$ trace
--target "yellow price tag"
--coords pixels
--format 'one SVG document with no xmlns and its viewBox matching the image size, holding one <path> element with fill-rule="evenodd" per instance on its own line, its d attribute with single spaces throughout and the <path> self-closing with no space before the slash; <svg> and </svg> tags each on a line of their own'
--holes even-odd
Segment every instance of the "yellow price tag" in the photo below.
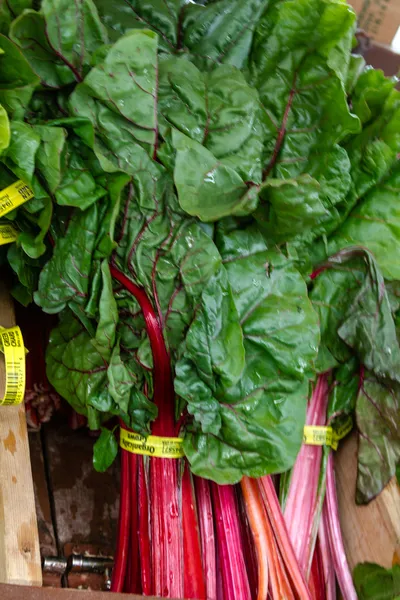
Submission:
<svg viewBox="0 0 400 600">
<path fill-rule="evenodd" d="M 1 339 L 0 340 L 0 353 L 4 354 L 4 350 Z M 27 348 L 25 346 L 24 351 L 26 356 L 29 352 Z M 1 326 L 0 327 L 0 331 L 4 331 L 7 329 Z"/>
<path fill-rule="evenodd" d="M 34 196 L 33 191 L 22 180 L 18 180 L 0 192 L 0 218 L 30 199 Z"/>
<path fill-rule="evenodd" d="M 20 327 L 16 326 L 9 329 L 0 329 L 0 343 L 3 348 L 5 359 L 6 381 L 4 397 L 0 401 L 0 405 L 18 405 L 24 400 L 26 378 L 25 361 L 25 351 Z"/>
<path fill-rule="evenodd" d="M 352 430 L 353 424 L 352 418 L 350 416 L 344 421 L 337 430 L 329 426 L 314 426 L 306 425 L 304 428 L 303 439 L 303 443 L 309 445 L 317 445 L 321 446 L 325 445 L 331 447 L 335 450 L 337 450 L 339 441 L 342 439 Z"/>
<path fill-rule="evenodd" d="M 333 432 L 331 427 L 323 426 L 314 426 L 306 425 L 304 428 L 303 443 L 310 445 L 315 445 L 324 446 L 322 445 L 333 446 Z"/>
<path fill-rule="evenodd" d="M 14 242 L 17 239 L 19 231 L 11 224 L 0 224 L 0 245 L 2 245 Z"/>
<path fill-rule="evenodd" d="M 184 454 L 182 445 L 183 439 L 181 438 L 152 436 L 150 435 L 146 437 L 141 435 L 121 428 L 120 431 L 120 447 L 134 454 L 137 454 L 162 458 L 171 458 L 176 459 L 184 457 Z"/>
</svg>

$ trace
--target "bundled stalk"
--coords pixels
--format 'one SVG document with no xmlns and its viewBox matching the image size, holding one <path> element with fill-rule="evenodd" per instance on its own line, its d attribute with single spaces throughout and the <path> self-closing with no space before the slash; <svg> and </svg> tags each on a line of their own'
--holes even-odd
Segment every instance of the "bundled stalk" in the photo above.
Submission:
<svg viewBox="0 0 400 600">
<path fill-rule="evenodd" d="M 146 458 L 122 450 L 121 500 L 116 565 L 113 572 L 112 591 L 137 591 L 137 577 L 139 560 L 142 567 L 141 588 L 146 595 L 152 594 L 164 597 L 198 599 L 206 598 L 205 583 L 201 561 L 200 539 L 195 496 L 190 473 L 186 465 L 178 460 L 167 458 Z M 154 401 L 158 409 L 158 416 L 153 425 L 153 434 L 162 438 L 173 437 L 176 429 L 174 421 L 174 391 L 172 385 L 170 362 L 159 323 L 154 310 L 145 293 L 112 264 L 110 274 L 137 299 L 144 316 L 154 361 Z"/>
</svg>

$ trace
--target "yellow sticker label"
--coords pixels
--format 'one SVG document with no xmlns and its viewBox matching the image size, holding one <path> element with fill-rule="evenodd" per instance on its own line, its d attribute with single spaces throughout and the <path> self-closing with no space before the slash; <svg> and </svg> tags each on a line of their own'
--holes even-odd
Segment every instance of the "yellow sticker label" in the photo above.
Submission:
<svg viewBox="0 0 400 600">
<path fill-rule="evenodd" d="M 120 446 L 131 453 L 162 458 L 171 458 L 176 459 L 184 457 L 184 454 L 182 445 L 183 439 L 181 438 L 152 436 L 150 435 L 146 437 L 141 435 L 121 428 L 120 431 Z"/>
<path fill-rule="evenodd" d="M 306 425 L 304 428 L 303 439 L 303 443 L 310 445 L 315 445 L 324 446 L 322 445 L 332 446 L 333 440 L 333 431 L 331 427 L 323 426 L 314 426 Z"/>
<path fill-rule="evenodd" d="M 306 425 L 304 428 L 303 439 L 303 443 L 309 445 L 316 445 L 321 446 L 325 445 L 331 447 L 335 450 L 337 450 L 339 441 L 342 439 L 352 430 L 353 424 L 352 418 L 348 417 L 345 422 L 343 422 L 337 430 L 329 426 L 314 426 Z"/>
<path fill-rule="evenodd" d="M 0 405 L 18 405 L 24 400 L 26 378 L 25 361 L 25 350 L 22 336 L 20 328 L 18 326 L 8 329 L 0 329 L 0 343 L 3 348 L 5 359 L 6 381 L 4 397 L 0 401 Z"/>
<path fill-rule="evenodd" d="M 4 350 L 1 339 L 0 341 L 0 353 L 4 354 Z M 24 351 L 26 356 L 29 352 L 29 351 L 25 346 Z M 1 326 L 0 327 L 0 331 L 3 331 L 7 329 Z"/>
<path fill-rule="evenodd" d="M 22 180 L 18 180 L 0 192 L 0 218 L 30 199 L 34 196 L 33 191 Z"/>
<path fill-rule="evenodd" d="M 18 231 L 13 225 L 9 224 L 0 224 L 0 245 L 2 245 L 14 242 L 17 239 L 18 235 Z"/>
</svg>

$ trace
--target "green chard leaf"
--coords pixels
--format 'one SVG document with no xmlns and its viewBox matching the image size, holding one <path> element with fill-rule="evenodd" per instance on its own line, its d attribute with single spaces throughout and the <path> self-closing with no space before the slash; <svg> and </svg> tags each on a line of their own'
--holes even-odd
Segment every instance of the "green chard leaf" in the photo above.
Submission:
<svg viewBox="0 0 400 600">
<path fill-rule="evenodd" d="M 23 11 L 31 8 L 33 4 L 33 0 L 3 0 L 0 4 L 0 34 L 8 35 L 10 25 L 15 18 Z"/>
<path fill-rule="evenodd" d="M 25 57 L 40 80 L 42 85 L 48 88 L 58 88 L 73 83 L 76 79 L 76 75 L 66 59 L 56 53 L 55 49 L 51 44 L 49 37 L 46 34 L 46 20 L 43 14 L 32 10 L 26 11 L 12 23 L 10 30 L 10 37 L 12 41 L 19 45 Z M 63 13 L 60 13 L 61 21 Z"/>
<path fill-rule="evenodd" d="M 0 34 L 0 102 L 7 111 L 9 115 L 16 119 L 23 119 L 24 115 L 33 93 L 40 81 L 18 47 L 6 37 Z"/>
<path fill-rule="evenodd" d="M 369 563 L 360 563 L 354 568 L 353 577 L 355 586 L 359 600 L 398 600 L 400 597 L 400 565 L 393 565 L 392 569 L 385 569 L 377 564 Z"/>
<path fill-rule="evenodd" d="M 105 472 L 111 465 L 115 459 L 118 453 L 118 445 L 113 431 L 106 428 L 102 428 L 101 433 L 94 446 L 93 465 L 96 471 L 101 472 Z"/>
<path fill-rule="evenodd" d="M 330 397 L 329 414 L 350 413 L 354 408 L 359 438 L 357 494 L 356 499 L 358 503 L 368 502 L 380 492 L 394 474 L 400 455 L 399 405 L 400 351 L 393 311 L 396 307 L 386 290 L 384 280 L 373 257 L 367 250 L 353 247 L 341 251 L 330 259 L 327 270 L 318 275 L 311 294 L 311 298 L 320 318 L 322 340 L 317 367 L 322 372 L 339 365 L 335 372 L 336 385 Z"/>
<path fill-rule="evenodd" d="M 211 3 L 189 3 L 184 0 L 149 0 L 145 2 L 138 0 L 115 0 L 111 7 L 107 0 L 94 0 L 111 39 L 115 40 L 131 29 L 150 29 L 159 35 L 161 51 L 168 53 L 186 52 L 199 67 L 211 67 L 219 63 L 227 63 L 242 69 L 246 65 L 255 27 L 262 10 L 268 5 L 268 0 L 218 0 Z"/>
<path fill-rule="evenodd" d="M 375 187 L 371 189 L 357 206 L 353 210 L 343 224 L 329 240 L 328 245 L 328 251 L 331 255 L 345 247 L 354 246 L 360 246 L 368 248 L 375 258 L 384 278 L 390 280 L 400 280 L 400 269 L 398 257 L 400 252 L 400 209 L 398 200 L 400 192 L 400 165 L 396 165 L 389 176 Z"/>
<path fill-rule="evenodd" d="M 50 48 L 58 59 L 55 66 L 57 74 L 66 83 L 73 81 L 78 82 L 82 80 L 91 62 L 91 55 L 108 41 L 105 29 L 101 22 L 93 0 L 78 0 L 72 3 L 67 0 L 41 0 L 41 11 L 45 22 L 44 26 L 47 43 L 44 47 L 44 53 Z M 37 67 L 38 59 L 35 53 L 36 46 L 31 47 L 30 55 L 33 65 Z M 69 79 L 65 69 L 58 67 L 62 66 L 69 68 L 71 74 Z M 40 37 L 41 24 L 37 30 Z M 39 60 L 43 61 L 43 56 L 39 56 Z"/>
<path fill-rule="evenodd" d="M 89 334 L 80 322 L 69 310 L 61 312 L 59 324 L 51 333 L 46 356 L 47 374 L 50 382 L 61 396 L 65 398 L 79 414 L 87 415 L 87 407 L 92 396 L 98 395 L 103 391 L 107 381 L 107 369 L 110 356 L 109 351 L 103 354 L 95 347 Z"/>
<path fill-rule="evenodd" d="M 108 172 L 122 171 L 132 176 L 143 170 L 148 174 L 148 178 L 143 184 L 152 187 L 152 173 L 157 174 L 158 170 L 150 158 L 154 153 L 157 141 L 157 115 L 156 104 L 157 82 L 157 37 L 150 32 L 133 31 L 117 41 L 109 50 L 103 61 L 91 70 L 81 85 L 77 86 L 70 99 L 70 108 L 72 115 L 79 115 L 81 122 L 75 129 L 89 147 L 93 149 L 103 169 Z"/>
<path fill-rule="evenodd" d="M 399 418 L 400 386 L 398 382 L 378 380 L 372 373 L 367 371 L 364 377 L 358 393 L 356 408 L 357 427 L 359 431 L 358 468 L 356 501 L 360 504 L 367 503 L 379 494 L 396 472 L 396 466 L 400 459 L 400 429 Z"/>
<path fill-rule="evenodd" d="M 243 474 L 256 477 L 266 473 L 277 472 L 291 468 L 301 444 L 308 390 L 308 377 L 312 374 L 319 338 L 317 318 L 308 299 L 306 286 L 299 273 L 278 252 L 266 250 L 261 238 L 251 228 L 246 231 L 238 231 L 224 236 L 224 247 L 220 247 L 243 333 L 246 364 L 239 380 L 233 385 L 221 378 L 214 390 L 207 385 L 204 369 L 194 378 L 184 361 L 177 364 L 176 390 L 187 398 L 189 412 L 193 412 L 195 419 L 192 426 L 187 428 L 184 446 L 193 471 L 200 476 L 209 477 L 220 483 L 233 483 L 239 481 Z M 242 253 L 244 245 L 248 252 Z"/>
<path fill-rule="evenodd" d="M 264 137 L 263 166 L 263 178 L 267 183 L 269 177 L 283 181 L 281 186 L 265 186 L 261 193 L 262 201 L 256 216 L 267 239 L 279 242 L 301 239 L 310 241 L 319 235 L 328 233 L 336 226 L 339 217 L 338 205 L 345 201 L 350 185 L 350 163 L 346 151 L 337 145 L 351 135 L 360 131 L 360 121 L 349 109 L 344 88 L 355 20 L 355 15 L 346 3 L 315 0 L 287 0 L 276 4 L 262 16 L 257 27 L 251 55 L 251 78 L 259 93 Z"/>
<path fill-rule="evenodd" d="M 145 209 L 141 206 L 140 187 L 135 177 L 130 181 L 124 190 L 121 200 L 120 217 L 117 221 L 115 238 L 119 241 L 116 253 L 118 264 L 137 284 L 144 288 L 156 308 L 170 348 L 174 352 L 179 350 L 188 328 L 193 318 L 196 305 L 204 287 L 217 270 L 222 260 L 213 242 L 194 219 L 187 218 L 181 211 L 173 191 L 172 182 L 166 175 L 158 181 L 154 190 L 153 206 Z M 134 302 L 131 313 L 138 312 Z"/>
<path fill-rule="evenodd" d="M 248 187 L 237 172 L 229 166 L 225 165 L 216 159 L 212 153 L 203 146 L 178 132 L 173 131 L 172 139 L 177 151 L 174 178 L 181 206 L 188 214 L 196 216 L 205 221 L 213 221 L 228 215 L 244 216 L 252 212 L 258 204 L 258 187 L 253 185 Z"/>
<path fill-rule="evenodd" d="M 259 103 L 257 91 L 248 84 L 240 71 L 230 66 L 220 66 L 209 72 L 203 73 L 185 58 L 172 57 L 160 61 L 159 75 L 158 107 L 160 122 L 160 132 L 164 138 L 168 137 L 169 129 L 173 127 L 207 149 L 221 164 L 233 168 L 243 180 L 259 183 L 261 179 L 261 156 L 262 144 L 259 115 Z"/>
<path fill-rule="evenodd" d="M 68 305 L 74 304 L 83 305 L 87 302 L 89 291 L 89 274 L 91 269 L 96 240 L 97 231 L 99 223 L 99 208 L 95 205 L 84 211 L 75 211 L 71 219 L 65 237 L 58 240 L 51 259 L 44 268 L 40 276 L 39 288 L 35 295 L 35 301 L 45 312 L 52 313 L 60 312 Z"/>
<path fill-rule="evenodd" d="M 400 381 L 400 349 L 390 303 L 383 278 L 372 255 L 366 249 L 353 247 L 346 249 L 331 257 L 325 271 L 318 275 L 311 294 L 311 299 L 320 319 L 322 344 L 320 352 L 319 370 L 322 372 L 349 359 L 353 350 L 362 364 L 380 377 Z"/>
<path fill-rule="evenodd" d="M 0 153 L 7 149 L 9 145 L 11 136 L 10 129 L 10 125 L 7 113 L 5 109 L 0 104 Z"/>
</svg>

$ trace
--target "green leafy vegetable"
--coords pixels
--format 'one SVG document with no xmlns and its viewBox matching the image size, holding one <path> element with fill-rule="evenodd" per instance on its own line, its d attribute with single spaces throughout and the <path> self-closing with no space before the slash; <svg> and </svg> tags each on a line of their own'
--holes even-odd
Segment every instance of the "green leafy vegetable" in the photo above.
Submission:
<svg viewBox="0 0 400 600">
<path fill-rule="evenodd" d="M 139 433 L 150 433 L 158 413 L 157 391 L 158 365 L 138 300 L 111 278 L 110 266 L 129 278 L 150 303 L 166 346 L 175 389 L 175 417 L 185 435 L 184 448 L 193 471 L 224 484 L 291 468 L 300 447 L 310 381 L 331 369 L 335 385 L 330 392 L 329 415 L 336 417 L 354 412 L 360 439 L 358 499 L 366 502 L 386 484 L 399 461 L 397 390 L 400 375 L 398 255 L 400 235 L 397 201 L 399 191 L 400 97 L 396 84 L 352 54 L 356 15 L 344 0 L 145 0 L 78 0 L 72 3 L 65 0 L 11 0 L 0 5 L 0 180 L 2 189 L 19 178 L 32 188 L 35 197 L 4 216 L 19 230 L 17 241 L 1 249 L 1 262 L 10 266 L 14 296 L 25 305 L 33 299 L 46 312 L 60 314 L 47 351 L 47 375 L 57 390 L 96 430 L 114 416 Z M 117 452 L 113 431 L 104 428 L 95 449 L 95 468 L 106 469 Z"/>
<path fill-rule="evenodd" d="M 102 472 L 106 471 L 113 462 L 117 455 L 118 451 L 118 445 L 113 432 L 103 427 L 100 436 L 94 446 L 94 451 L 93 464 L 96 470 Z"/>
<path fill-rule="evenodd" d="M 366 503 L 376 496 L 396 473 L 396 466 L 400 459 L 400 436 L 398 416 L 398 407 L 400 399 L 400 390 L 397 382 L 382 382 L 367 372 L 364 378 L 358 394 L 356 407 L 357 415 L 357 426 L 360 432 L 358 462 L 357 494 L 356 499 L 358 503 Z"/>
<path fill-rule="evenodd" d="M 355 566 L 353 577 L 359 600 L 397 600 L 400 596 L 400 565 L 395 565 L 390 569 L 385 570 L 383 567 L 372 563 L 362 563 Z"/>
</svg>

